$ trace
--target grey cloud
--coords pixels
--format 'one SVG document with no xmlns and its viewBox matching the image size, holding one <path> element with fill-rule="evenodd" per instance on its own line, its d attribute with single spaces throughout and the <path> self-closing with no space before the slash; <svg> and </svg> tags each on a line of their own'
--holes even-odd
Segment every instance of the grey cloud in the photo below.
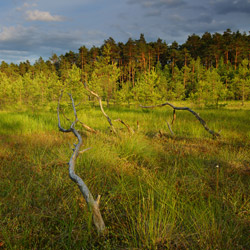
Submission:
<svg viewBox="0 0 250 250">
<path fill-rule="evenodd" d="M 213 32 L 211 33 L 217 32 L 221 32 L 225 31 L 228 27 L 228 23 L 224 21 L 219 21 L 213 20 L 209 23 L 195 22 L 188 21 L 184 24 L 173 27 L 172 30 L 173 33 L 177 31 L 175 30 L 178 30 L 178 35 L 181 37 L 185 37 L 186 40 L 187 36 L 193 33 L 196 33 L 197 35 L 201 35 L 205 33 L 206 32 Z"/>
<path fill-rule="evenodd" d="M 170 18 L 173 23 L 181 23 L 186 21 L 184 17 L 178 14 L 172 14 L 171 13 Z"/>
<path fill-rule="evenodd" d="M 163 7 L 169 8 L 173 8 L 185 5 L 186 4 L 185 1 L 181 0 L 128 0 L 128 3 L 131 4 L 139 4 L 143 7 L 148 8 L 165 8 Z"/>
<path fill-rule="evenodd" d="M 208 23 L 198 23 L 194 26 L 188 25 L 187 28 L 187 32 L 188 30 L 189 34 L 194 33 L 194 31 L 199 35 L 201 35 L 206 32 L 210 32 L 213 33 L 218 32 L 220 33 L 225 31 L 228 27 L 228 22 L 224 21 L 225 20 L 221 20 L 215 21 L 217 20 L 212 20 L 212 22 Z M 235 27 L 229 26 L 233 28 Z"/>
<path fill-rule="evenodd" d="M 37 58 L 38 60 L 38 57 L 33 55 L 32 53 L 26 51 L 14 50 L 0 50 L 0 62 L 3 61 L 9 63 L 13 62 L 18 63 L 28 60 L 32 63 L 34 63 Z"/>
<path fill-rule="evenodd" d="M 36 31 L 34 27 L 24 27 L 19 25 L 17 26 L 3 27 L 1 31 L 0 32 L 0 49 L 5 48 L 3 49 L 9 48 L 11 49 L 13 45 L 17 44 L 17 47 L 19 43 L 21 48 L 21 45 L 26 44 L 26 47 L 29 47 L 32 42 L 33 41 L 36 34 Z"/>
<path fill-rule="evenodd" d="M 146 11 L 144 15 L 146 17 L 154 17 L 161 16 L 163 12 L 163 11 L 175 9 L 180 7 L 187 6 L 185 1 L 181 0 L 128 0 L 127 3 L 133 5 L 131 4 L 136 4 Z"/>
<path fill-rule="evenodd" d="M 121 41 L 126 42 L 130 36 L 137 40 L 140 33 L 144 33 L 146 39 L 156 40 L 159 37 L 171 44 L 175 40 L 180 44 L 186 41 L 187 37 L 193 33 L 201 35 L 207 31 L 212 33 L 217 32 L 223 32 L 227 29 L 248 31 L 250 19 L 250 0 L 140 0 L 110 0 L 106 1 L 100 0 L 26 0 L 12 0 L 11 10 L 0 8 L 2 18 L 0 30 L 0 57 L 11 54 L 7 51 L 14 51 L 13 55 L 20 49 L 28 53 L 32 56 L 36 55 L 41 56 L 50 55 L 51 51 L 58 54 L 64 53 L 70 50 L 76 51 L 80 46 L 85 45 L 89 47 L 101 45 L 105 39 L 111 36 L 117 41 Z M 44 21 L 53 18 L 55 14 L 67 17 L 66 22 L 27 22 L 27 16 L 24 16 L 27 11 L 34 11 L 35 9 L 49 12 L 42 17 L 37 14 L 35 20 L 42 19 Z M 17 58 L 26 58 L 27 54 L 21 51 Z"/>
<path fill-rule="evenodd" d="M 85 45 L 90 47 L 94 45 L 99 46 L 102 44 L 103 40 L 108 37 L 104 32 L 96 30 L 77 30 L 68 32 L 64 31 L 43 29 L 36 27 L 26 27 L 19 25 L 18 26 L 4 27 L 0 32 L 0 55 L 5 58 L 7 58 L 2 60 L 9 61 L 14 61 L 18 62 L 27 60 L 29 58 L 33 58 L 38 59 L 40 56 L 45 57 L 49 57 L 52 53 L 63 54 L 70 50 L 77 51 L 80 46 Z M 15 60 L 12 58 L 16 58 Z"/>
<path fill-rule="evenodd" d="M 229 26 L 227 21 L 221 20 L 210 19 L 202 16 L 199 17 L 195 18 L 185 18 L 184 17 L 182 21 L 177 21 L 170 23 L 166 25 L 162 24 L 160 27 L 161 38 L 166 40 L 166 42 L 171 44 L 175 39 L 179 44 L 180 44 L 184 43 L 189 35 L 190 35 L 194 33 L 201 36 L 202 35 L 206 32 L 210 32 L 213 33 L 217 32 L 221 33 L 225 31 Z M 235 27 L 231 25 L 230 26 L 233 30 Z M 154 31 L 152 28 L 151 31 L 154 35 Z"/>
<path fill-rule="evenodd" d="M 199 22 L 197 23 L 202 23 L 211 24 L 213 20 L 212 16 L 210 15 L 204 14 L 202 14 L 197 17 L 189 19 L 189 22 L 195 23 Z"/>
<path fill-rule="evenodd" d="M 161 15 L 161 10 L 157 9 L 153 9 L 149 11 L 145 14 L 145 16 L 149 17 L 153 16 L 152 17 Z"/>
<path fill-rule="evenodd" d="M 76 47 L 77 41 L 81 40 L 82 35 L 81 32 L 65 32 L 42 30 L 38 28 L 34 27 L 24 27 L 19 25 L 19 26 L 4 27 L 0 33 L 0 49 L 9 50 L 19 50 L 20 47 L 25 51 L 29 51 L 37 49 L 40 49 L 40 47 L 54 48 L 58 49 L 67 49 Z"/>
<path fill-rule="evenodd" d="M 88 47 L 97 46 L 101 46 L 104 40 L 107 39 L 108 35 L 104 32 L 97 30 L 88 30 L 83 32 L 83 37 L 80 42 L 79 45 L 80 45 L 79 47 L 84 44 L 84 45 Z"/>
<path fill-rule="evenodd" d="M 214 11 L 218 14 L 238 13 L 245 13 L 250 14 L 250 1 L 248 0 L 216 0 L 212 1 L 211 5 Z"/>
</svg>

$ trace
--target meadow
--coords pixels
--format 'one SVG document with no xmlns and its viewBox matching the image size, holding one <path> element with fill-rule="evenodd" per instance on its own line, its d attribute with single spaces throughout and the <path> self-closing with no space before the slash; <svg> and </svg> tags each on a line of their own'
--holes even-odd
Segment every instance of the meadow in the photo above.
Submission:
<svg viewBox="0 0 250 250">
<path fill-rule="evenodd" d="M 76 166 L 76 172 L 86 183 L 94 196 L 101 195 L 100 207 L 107 229 L 106 235 L 98 235 L 94 226 L 85 201 L 76 185 L 69 178 L 67 164 L 72 153 L 72 146 L 76 140 L 74 135 L 58 132 L 56 109 L 47 110 L 0 111 L 0 249 L 118 249 L 243 249 L 250 249 L 250 191 L 250 104 L 243 109 L 235 102 L 225 107 L 218 109 L 208 109 L 192 106 L 214 131 L 220 131 L 221 137 L 214 139 L 204 129 L 191 113 L 184 111 L 176 111 L 177 117 L 172 129 L 175 135 L 171 135 L 167 125 L 172 119 L 172 109 L 168 107 L 147 110 L 136 107 L 111 107 L 105 110 L 112 119 L 120 118 L 125 121 L 136 131 L 131 135 L 121 123 L 113 122 L 119 134 L 111 133 L 106 120 L 98 107 L 87 106 L 77 107 L 79 120 L 99 131 L 95 135 L 83 130 L 79 125 L 84 141 L 84 148 L 92 148 L 79 156 Z M 175 103 L 181 105 L 190 106 L 191 104 Z M 63 124 L 68 126 L 67 120 L 63 120 Z M 67 109 L 69 117 L 72 112 Z"/>
</svg>

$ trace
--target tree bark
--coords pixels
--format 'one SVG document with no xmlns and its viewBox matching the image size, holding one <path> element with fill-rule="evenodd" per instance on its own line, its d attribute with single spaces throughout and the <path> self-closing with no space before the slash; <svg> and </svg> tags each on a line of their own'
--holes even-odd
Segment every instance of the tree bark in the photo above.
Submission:
<svg viewBox="0 0 250 250">
<path fill-rule="evenodd" d="M 73 153 L 68 164 L 69 164 L 69 176 L 73 182 L 74 181 L 77 184 L 84 198 L 87 203 L 89 209 L 92 213 L 94 225 L 95 225 L 98 232 L 100 233 L 104 233 L 105 229 L 105 225 L 101 215 L 99 207 L 100 201 L 100 196 L 99 194 L 96 200 L 94 200 L 93 196 L 84 182 L 75 172 L 75 166 L 77 158 L 80 152 L 80 149 L 83 143 L 82 138 L 80 134 L 75 128 L 76 123 L 79 121 L 77 115 L 73 98 L 69 93 L 69 95 L 71 99 L 75 117 L 75 121 L 73 122 L 72 123 L 69 129 L 65 129 L 61 126 L 60 117 L 59 112 L 60 114 L 60 100 L 62 96 L 63 92 L 59 98 L 57 111 L 58 123 L 58 127 L 61 132 L 67 133 L 71 132 L 77 137 L 78 141 L 78 142 L 73 150 Z"/>
<path fill-rule="evenodd" d="M 107 114 L 105 112 L 102 105 L 102 101 L 99 95 L 88 88 L 85 82 L 84 81 L 84 86 L 86 90 L 98 99 L 99 105 L 101 110 L 103 114 L 106 118 L 111 127 L 112 131 L 116 134 L 117 133 L 116 130 L 113 125 L 111 120 Z"/>
<path fill-rule="evenodd" d="M 145 106 L 139 105 L 143 108 L 151 108 L 167 106 L 167 105 L 171 107 L 175 110 L 186 110 L 192 113 L 199 121 L 208 133 L 209 133 L 215 138 L 220 136 L 220 134 L 214 131 L 209 128 L 208 127 L 206 123 L 196 112 L 191 109 L 187 107 L 177 107 L 172 104 L 168 102 L 165 103 L 153 106 Z M 175 111 L 174 114 L 175 116 Z"/>
<path fill-rule="evenodd" d="M 105 112 L 103 108 L 101 99 L 99 95 L 88 88 L 85 82 L 84 81 L 84 85 L 85 89 L 98 99 L 100 108 L 103 114 L 106 118 L 110 125 L 112 130 L 116 135 L 117 133 L 117 132 L 110 118 Z M 134 130 L 127 124 L 119 118 L 114 121 L 118 121 L 120 122 L 125 126 L 132 135 L 134 132 Z"/>
</svg>

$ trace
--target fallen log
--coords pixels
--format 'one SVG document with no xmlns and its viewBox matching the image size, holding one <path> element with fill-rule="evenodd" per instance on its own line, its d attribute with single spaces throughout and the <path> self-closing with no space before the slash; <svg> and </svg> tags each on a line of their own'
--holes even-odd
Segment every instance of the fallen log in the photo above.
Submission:
<svg viewBox="0 0 250 250">
<path fill-rule="evenodd" d="M 167 106 L 171 106 L 169 107 L 173 108 L 173 117 L 172 124 L 173 124 L 176 118 L 175 110 L 185 110 L 191 112 L 198 120 L 200 122 L 207 132 L 211 134 L 214 138 L 220 137 L 220 134 L 214 131 L 209 128 L 204 120 L 194 111 L 188 107 L 177 107 L 172 104 L 168 102 L 162 104 L 151 106 L 144 106 L 140 105 L 140 107 L 145 108 L 153 108 Z"/>
</svg>

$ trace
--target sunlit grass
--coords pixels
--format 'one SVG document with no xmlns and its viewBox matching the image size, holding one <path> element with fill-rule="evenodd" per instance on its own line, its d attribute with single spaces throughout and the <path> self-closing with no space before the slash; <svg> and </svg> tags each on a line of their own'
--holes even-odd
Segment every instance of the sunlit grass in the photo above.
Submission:
<svg viewBox="0 0 250 250">
<path fill-rule="evenodd" d="M 101 195 L 101 210 L 109 233 L 99 237 L 91 223 L 91 217 L 86 204 L 77 187 L 69 178 L 67 163 L 70 157 L 75 139 L 73 135 L 60 133 L 57 128 L 56 112 L 29 112 L 0 112 L 0 243 L 7 249 L 183 249 L 246 249 L 250 248 L 249 231 L 250 212 L 249 187 L 250 144 L 249 139 L 250 110 L 202 109 L 195 109 L 213 130 L 221 131 L 222 138 L 213 140 L 191 113 L 184 111 L 177 112 L 177 118 L 172 128 L 175 134 L 171 135 L 166 124 L 172 120 L 172 110 L 166 107 L 153 110 L 146 110 L 131 108 L 111 108 L 106 110 L 112 119 L 121 118 L 136 131 L 132 136 L 120 122 L 113 122 L 118 131 L 118 135 L 111 134 L 106 119 L 98 108 L 87 107 L 79 110 L 78 114 L 81 121 L 98 130 L 98 134 L 88 134 L 84 137 L 84 147 L 92 149 L 78 157 L 76 171 L 88 185 L 94 196 Z M 62 123 L 66 128 L 70 124 L 62 118 Z M 70 117 L 69 109 L 65 114 Z"/>
</svg>

